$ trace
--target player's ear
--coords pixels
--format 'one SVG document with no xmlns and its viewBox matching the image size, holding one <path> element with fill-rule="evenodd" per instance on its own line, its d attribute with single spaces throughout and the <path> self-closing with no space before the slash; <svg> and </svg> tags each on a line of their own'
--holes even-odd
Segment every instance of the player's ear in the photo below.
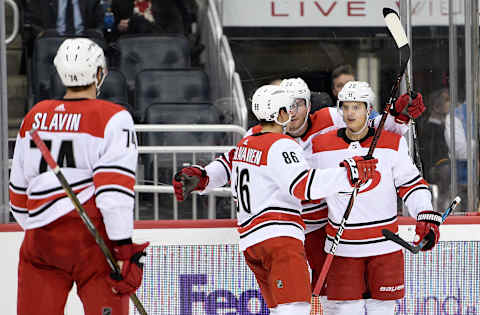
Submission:
<svg viewBox="0 0 480 315">
<path fill-rule="evenodd" d="M 285 107 L 283 107 L 279 109 L 279 119 L 280 117 L 282 121 L 284 121 L 288 120 L 288 115 L 287 111 Z"/>
</svg>

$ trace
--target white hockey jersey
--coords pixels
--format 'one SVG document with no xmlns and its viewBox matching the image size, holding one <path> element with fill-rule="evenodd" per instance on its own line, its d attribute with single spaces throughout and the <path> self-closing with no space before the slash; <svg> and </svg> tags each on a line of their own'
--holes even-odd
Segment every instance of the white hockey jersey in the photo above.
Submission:
<svg viewBox="0 0 480 315">
<path fill-rule="evenodd" d="M 133 229 L 134 186 L 137 161 L 136 134 L 131 116 L 123 107 L 103 100 L 79 99 L 75 100 L 49 100 L 43 101 L 34 106 L 24 119 L 17 138 L 10 177 L 10 204 L 12 213 L 23 229 L 32 229 L 47 225 L 75 208 L 67 196 L 53 172 L 49 170 L 47 165 L 28 132 L 31 128 L 36 128 L 40 136 L 61 168 L 63 174 L 82 203 L 95 196 L 96 205 L 101 211 L 108 235 L 111 240 L 125 239 L 131 237 Z"/>
<path fill-rule="evenodd" d="M 329 107 L 320 109 L 309 116 L 307 130 L 305 134 L 295 139 L 301 147 L 303 151 L 303 155 L 309 164 L 312 154 L 312 139 L 317 135 L 341 128 L 346 126 L 341 115 L 336 108 Z M 231 172 L 231 157 L 233 153 L 232 149 L 207 165 L 205 169 L 209 177 L 209 183 L 203 192 L 207 192 L 214 188 L 222 186 L 230 182 Z M 306 233 L 314 231 L 325 226 L 327 221 L 327 206 L 325 201 L 319 200 L 310 200 L 302 202 L 303 208 L 302 217 L 306 225 Z M 408 131 L 408 126 L 396 123 L 393 117 L 389 115 L 385 123 L 385 129 L 402 135 Z M 246 137 L 254 133 L 260 132 L 261 126 L 257 125 L 247 131 Z M 379 115 L 374 121 L 374 125 L 378 125 L 381 117 Z"/>
<path fill-rule="evenodd" d="M 350 186 L 345 169 L 335 166 L 335 168 L 320 170 L 310 169 L 303 155 L 302 149 L 290 136 L 274 133 L 256 133 L 241 140 L 237 145 L 232 156 L 232 170 L 231 189 L 237 208 L 238 230 L 240 237 L 239 247 L 242 251 L 255 244 L 270 238 L 281 236 L 289 236 L 304 241 L 304 225 L 301 215 L 301 200 L 310 199 L 318 199 L 349 188 Z"/>
<path fill-rule="evenodd" d="M 354 204 L 335 255 L 349 257 L 364 257 L 389 253 L 402 249 L 399 245 L 385 239 L 380 230 L 385 228 L 398 233 L 397 212 L 397 194 L 402 198 L 412 216 L 416 217 L 419 212 L 425 210 L 432 210 L 431 195 L 428 189 L 428 185 L 419 173 L 408 154 L 408 148 L 405 140 L 402 136 L 383 130 L 373 155 L 379 161 L 377 165 L 376 176 L 361 187 Z M 313 139 L 313 154 L 311 162 L 311 167 L 322 168 L 334 167 L 346 158 L 366 155 L 373 137 L 374 129 L 370 128 L 366 137 L 359 141 L 351 141 L 345 136 L 345 128 L 319 135 Z M 324 248 L 328 251 L 336 234 L 349 200 L 353 187 L 340 193 L 327 197 L 328 211 L 327 240 Z"/>
</svg>

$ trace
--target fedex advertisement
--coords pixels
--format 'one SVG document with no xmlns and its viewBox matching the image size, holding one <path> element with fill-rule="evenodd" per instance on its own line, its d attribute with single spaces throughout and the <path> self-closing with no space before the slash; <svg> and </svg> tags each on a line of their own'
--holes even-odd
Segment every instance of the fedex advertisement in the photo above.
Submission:
<svg viewBox="0 0 480 315">
<path fill-rule="evenodd" d="M 246 265 L 237 245 L 195 245 L 193 246 L 164 246 L 151 248 L 149 254 L 150 263 L 146 266 L 143 286 L 139 290 L 139 296 L 150 314 L 213 315 L 220 314 L 237 315 L 251 315 L 270 314 L 262 298 L 254 277 Z M 421 314 L 444 315 L 480 315 L 480 241 L 470 242 L 440 242 L 434 251 L 415 255 L 407 253 L 405 258 L 406 282 L 406 298 L 398 301 L 395 313 L 399 315 Z M 321 307 L 315 300 L 312 314 L 322 314 Z"/>
<path fill-rule="evenodd" d="M 142 285 L 136 293 L 149 315 L 250 315 L 269 314 L 252 273 L 244 262 L 244 258 L 238 247 L 238 234 L 235 228 L 235 222 L 231 220 L 212 220 L 206 225 L 203 219 L 186 224 L 185 221 L 164 221 L 136 222 L 134 242 L 150 241 L 144 268 L 144 276 Z M 445 224 L 441 226 L 441 235 L 439 244 L 430 252 L 421 252 L 415 255 L 405 251 L 405 298 L 396 302 L 395 315 L 480 315 L 480 215 L 471 223 L 467 220 L 459 220 L 454 217 L 447 219 L 447 223 L 452 219 L 463 222 L 463 224 Z M 0 264 L 1 292 L 0 306 L 1 314 L 10 315 L 16 314 L 16 302 L 18 255 L 23 236 L 21 229 L 5 225 L 0 225 L 0 245 L 2 249 L 2 260 Z M 73 287 L 68 300 L 65 315 L 80 315 L 85 313 Z M 413 239 L 414 219 L 399 226 L 400 236 L 410 241 Z M 314 299 L 312 305 L 312 315 L 323 314 L 319 301 Z M 131 314 L 139 314 L 131 304 Z"/>
</svg>

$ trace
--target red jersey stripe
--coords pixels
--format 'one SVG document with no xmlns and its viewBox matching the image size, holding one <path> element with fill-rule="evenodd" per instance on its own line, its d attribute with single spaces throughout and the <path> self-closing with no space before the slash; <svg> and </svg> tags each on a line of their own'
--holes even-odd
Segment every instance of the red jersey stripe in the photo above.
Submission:
<svg viewBox="0 0 480 315">
<path fill-rule="evenodd" d="M 63 192 L 50 196 L 46 198 L 38 199 L 28 199 L 26 203 L 27 207 L 26 207 L 29 211 L 34 210 L 48 203 L 49 202 L 67 195 L 65 192 Z M 85 189 L 87 189 L 91 185 L 74 190 L 73 191 L 76 195 Z"/>
<path fill-rule="evenodd" d="M 237 229 L 240 234 L 247 232 L 262 223 L 270 221 L 279 221 L 294 222 L 300 225 L 305 228 L 303 221 L 299 215 L 290 214 L 274 212 L 268 212 L 251 221 L 246 227 L 240 227 Z"/>
<path fill-rule="evenodd" d="M 26 194 L 21 194 L 15 193 L 10 187 L 9 191 L 10 201 L 13 206 L 19 208 L 26 208 L 27 200 L 28 199 Z"/>
<path fill-rule="evenodd" d="M 380 230 L 384 229 L 388 229 L 394 232 L 394 233 L 398 232 L 398 221 L 388 224 L 379 226 L 362 228 L 356 229 L 345 229 L 343 233 L 341 238 L 345 240 L 365 240 L 384 237 L 383 236 Z M 339 229 L 334 227 L 329 223 L 326 229 L 327 235 L 334 237 Z"/>
<path fill-rule="evenodd" d="M 93 176 L 95 187 L 98 188 L 107 185 L 119 185 L 124 187 L 132 191 L 134 190 L 135 178 L 130 176 L 119 173 L 113 172 L 98 172 Z"/>
<path fill-rule="evenodd" d="M 415 188 L 419 186 L 425 185 L 428 186 L 428 184 L 423 178 L 411 186 L 401 187 L 399 187 L 398 190 L 398 195 L 402 198 L 410 191 Z"/>
<path fill-rule="evenodd" d="M 307 220 L 317 220 L 324 219 L 328 217 L 328 209 L 329 208 L 325 207 L 314 211 L 306 213 L 302 213 L 301 215 L 302 219 Z"/>
<path fill-rule="evenodd" d="M 309 172 L 304 175 L 304 176 L 295 186 L 293 190 L 293 194 L 296 198 L 301 199 L 305 199 L 305 193 L 307 184 L 308 176 Z"/>
</svg>

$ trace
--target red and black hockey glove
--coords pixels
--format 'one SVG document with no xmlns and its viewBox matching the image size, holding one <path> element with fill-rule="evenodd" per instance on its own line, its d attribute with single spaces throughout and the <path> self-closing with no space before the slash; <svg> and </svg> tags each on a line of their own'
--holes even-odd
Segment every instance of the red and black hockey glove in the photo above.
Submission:
<svg viewBox="0 0 480 315">
<path fill-rule="evenodd" d="M 428 242 L 422 249 L 422 251 L 427 251 L 432 249 L 438 242 L 440 235 L 439 226 L 442 222 L 442 215 L 435 211 L 432 210 L 428 211 L 424 211 L 420 212 L 417 216 L 417 220 L 415 232 L 416 232 L 416 238 L 413 244 L 418 245 L 424 237 Z"/>
<path fill-rule="evenodd" d="M 355 156 L 352 158 L 346 159 L 340 163 L 340 167 L 345 167 L 347 171 L 347 175 L 351 185 L 353 186 L 358 183 L 360 185 L 365 183 L 374 176 L 378 160 L 373 158 L 367 159 L 361 156 Z"/>
<path fill-rule="evenodd" d="M 411 93 L 416 96 L 412 100 L 409 94 L 404 94 L 399 97 L 394 104 L 393 108 L 390 108 L 390 114 L 395 117 L 395 120 L 399 123 L 403 123 L 405 124 L 409 122 L 410 118 L 416 119 L 424 112 L 426 108 L 423 102 L 423 96 L 419 93 L 413 92 Z M 405 108 L 408 114 L 408 116 L 405 112 Z M 410 100 L 411 100 L 411 104 L 409 106 Z"/>
<path fill-rule="evenodd" d="M 113 246 L 113 255 L 118 262 L 121 262 L 121 272 L 120 274 L 112 272 L 107 280 L 110 285 L 111 285 L 113 292 L 119 295 L 130 295 L 136 291 L 141 285 L 143 274 L 143 263 L 142 258 L 146 255 L 145 248 L 149 246 L 149 242 L 141 244 L 132 243 L 131 240 L 122 241 L 126 244 Z"/>
<path fill-rule="evenodd" d="M 195 165 L 184 168 L 176 173 L 172 181 L 173 186 L 175 194 L 177 201 L 184 201 L 192 191 L 200 191 L 205 189 L 209 182 L 209 178 L 206 172 L 203 167 Z"/>
</svg>

